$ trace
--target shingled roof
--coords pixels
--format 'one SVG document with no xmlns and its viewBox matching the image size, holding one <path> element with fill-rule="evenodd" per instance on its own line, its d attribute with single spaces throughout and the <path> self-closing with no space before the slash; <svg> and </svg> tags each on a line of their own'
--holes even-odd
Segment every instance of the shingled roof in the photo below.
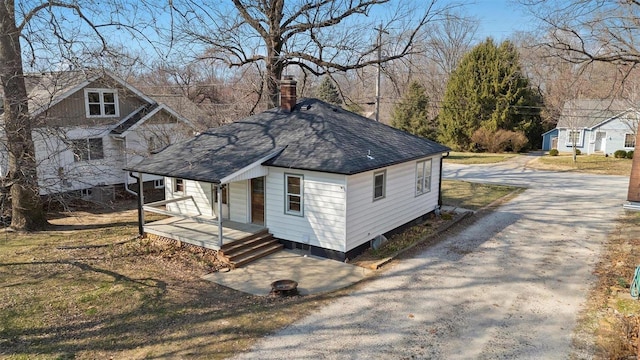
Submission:
<svg viewBox="0 0 640 360">
<path fill-rule="evenodd" d="M 563 107 L 563 110 L 556 127 L 559 128 L 572 128 L 576 129 L 591 128 L 607 120 L 628 110 L 630 107 L 628 103 L 622 100 L 579 99 L 575 99 L 566 102 Z"/>
<path fill-rule="evenodd" d="M 208 130 L 191 139 L 172 145 L 126 170 L 165 176 L 217 183 L 226 177 L 263 159 L 263 165 L 295 169 L 351 175 L 449 151 L 447 147 L 430 140 L 415 136 L 315 99 L 303 99 L 289 112 L 278 107 L 233 123 Z"/>
</svg>

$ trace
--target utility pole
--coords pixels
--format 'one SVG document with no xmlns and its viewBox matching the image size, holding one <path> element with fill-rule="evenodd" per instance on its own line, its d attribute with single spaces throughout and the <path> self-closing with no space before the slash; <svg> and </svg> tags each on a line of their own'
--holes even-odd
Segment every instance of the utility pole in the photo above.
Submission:
<svg viewBox="0 0 640 360">
<path fill-rule="evenodd" d="M 382 45 L 382 32 L 389 34 L 383 28 L 381 23 L 380 26 L 374 30 L 378 30 L 377 43 L 376 45 L 377 49 L 377 68 L 376 91 L 376 102 L 375 119 L 378 123 L 379 119 L 380 104 L 381 72 L 381 67 Z"/>
</svg>

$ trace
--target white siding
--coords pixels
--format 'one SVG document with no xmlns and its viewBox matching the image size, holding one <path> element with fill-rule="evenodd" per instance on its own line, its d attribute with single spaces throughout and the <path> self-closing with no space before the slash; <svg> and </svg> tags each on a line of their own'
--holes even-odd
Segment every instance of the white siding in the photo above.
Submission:
<svg viewBox="0 0 640 360">
<path fill-rule="evenodd" d="M 33 134 L 37 164 L 38 176 L 41 194 L 48 194 L 83 189 L 99 185 L 108 185 L 122 183 L 124 178 L 122 168 L 124 164 L 122 154 L 122 144 L 107 135 L 109 128 L 105 126 L 98 127 L 61 129 L 54 131 L 50 129 L 34 129 Z M 73 151 L 67 147 L 65 140 L 84 139 L 88 138 L 101 138 L 103 146 L 103 158 L 84 161 L 75 161 Z"/>
<path fill-rule="evenodd" d="M 249 221 L 248 211 L 249 201 L 249 188 L 247 179 L 242 181 L 234 182 L 229 184 L 229 204 L 230 220 L 245 223 Z"/>
<path fill-rule="evenodd" d="M 167 210 L 180 214 L 197 215 L 213 216 L 211 201 L 212 201 L 211 183 L 187 180 L 183 180 L 184 188 L 184 192 L 174 192 L 175 178 L 165 178 L 165 199 L 173 199 L 187 196 L 191 196 L 194 200 L 184 200 L 179 202 L 167 204 Z"/>
<path fill-rule="evenodd" d="M 597 132 L 603 132 L 607 135 L 602 139 L 601 152 L 611 155 L 617 150 L 634 150 L 629 147 L 624 147 L 625 134 L 634 132 L 632 129 L 633 123 L 638 121 L 633 119 L 634 114 L 629 115 L 613 119 L 599 126 L 592 129 L 587 129 L 583 130 L 583 137 L 577 147 L 583 154 L 591 154 L 595 153 L 595 142 Z M 571 143 L 567 144 L 568 129 L 559 129 L 558 140 L 558 150 L 561 152 L 572 152 L 572 148 Z"/>
<path fill-rule="evenodd" d="M 346 252 L 372 239 L 377 235 L 385 233 L 433 210 L 437 207 L 439 191 L 440 163 L 440 156 L 432 157 L 431 185 L 431 192 L 416 196 L 416 161 L 396 165 L 386 168 L 386 196 L 382 199 L 373 201 L 373 174 L 379 170 L 354 175 L 347 177 L 346 242 Z"/>
<path fill-rule="evenodd" d="M 149 156 L 150 147 L 149 142 L 152 136 L 158 139 L 162 139 L 172 144 L 184 138 L 184 126 L 177 124 L 143 124 L 127 134 L 125 139 L 126 145 L 126 150 L 124 150 L 124 155 L 126 163 L 125 167 L 135 165 L 145 158 Z M 143 182 L 159 179 L 163 177 L 149 174 L 143 174 Z M 130 176 L 127 180 L 129 184 L 133 184 L 138 181 Z M 124 178 L 119 182 L 125 182 Z"/>
<path fill-rule="evenodd" d="M 306 171 L 288 170 L 280 168 L 269 168 L 269 174 L 266 178 L 265 209 L 265 224 L 273 235 L 278 238 L 344 252 L 345 248 L 345 175 L 340 175 Z M 303 184 L 303 216 L 285 214 L 285 174 L 304 175 Z"/>
</svg>

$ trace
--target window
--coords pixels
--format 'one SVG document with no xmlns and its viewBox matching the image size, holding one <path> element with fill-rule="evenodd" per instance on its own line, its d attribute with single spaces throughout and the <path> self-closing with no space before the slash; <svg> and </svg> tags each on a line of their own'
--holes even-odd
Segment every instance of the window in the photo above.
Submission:
<svg viewBox="0 0 640 360">
<path fill-rule="evenodd" d="M 432 159 L 417 162 L 416 169 L 416 196 L 423 195 L 421 194 L 429 193 L 431 189 L 431 177 Z"/>
<path fill-rule="evenodd" d="M 303 216 L 303 176 L 297 175 L 293 175 L 285 174 L 285 182 L 286 202 L 286 206 L 285 213 L 290 214 Z"/>
<path fill-rule="evenodd" d="M 157 179 L 155 180 L 154 181 L 154 187 L 155 189 L 159 189 L 164 188 L 164 179 Z"/>
<path fill-rule="evenodd" d="M 173 192 L 176 193 L 180 193 L 184 192 L 184 183 L 183 179 L 176 178 L 174 182 Z"/>
<path fill-rule="evenodd" d="M 163 134 L 161 135 L 151 135 L 147 140 L 149 154 L 153 154 L 158 152 L 162 150 L 170 144 L 169 134 Z"/>
<path fill-rule="evenodd" d="M 87 189 L 82 189 L 80 190 L 80 194 L 82 198 L 86 198 L 91 197 L 92 193 L 92 189 L 90 188 L 85 188 Z"/>
<path fill-rule="evenodd" d="M 636 136 L 637 135 L 628 133 L 629 134 L 625 134 L 625 140 L 624 147 L 634 148 L 635 146 L 635 142 Z"/>
<path fill-rule="evenodd" d="M 119 116 L 119 111 L 118 107 L 117 94 L 117 90 L 101 89 L 85 89 L 85 94 L 86 116 L 89 117 L 115 117 Z"/>
<path fill-rule="evenodd" d="M 228 194 L 227 190 L 228 186 L 223 186 L 222 189 L 222 204 L 228 204 Z M 218 187 L 217 185 L 213 187 L 213 189 L 214 203 L 218 203 Z"/>
<path fill-rule="evenodd" d="M 581 142 L 581 131 L 574 130 L 570 130 L 568 133 L 567 138 L 567 144 L 573 146 L 574 143 L 576 146 L 580 146 Z"/>
<path fill-rule="evenodd" d="M 373 199 L 374 201 L 377 200 L 381 199 L 385 197 L 386 177 L 386 170 L 384 171 L 374 173 Z"/>
<path fill-rule="evenodd" d="M 91 138 L 85 139 L 71 140 L 71 149 L 74 154 L 75 161 L 83 161 L 100 159 L 104 159 L 103 145 L 102 138 Z"/>
</svg>

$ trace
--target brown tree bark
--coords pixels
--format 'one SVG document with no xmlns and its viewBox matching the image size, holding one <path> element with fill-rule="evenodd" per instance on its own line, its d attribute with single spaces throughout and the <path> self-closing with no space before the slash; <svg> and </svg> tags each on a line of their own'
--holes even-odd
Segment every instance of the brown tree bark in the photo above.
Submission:
<svg viewBox="0 0 640 360">
<path fill-rule="evenodd" d="M 11 227 L 17 230 L 26 231 L 37 230 L 46 226 L 47 222 L 39 194 L 36 167 L 35 149 L 32 137 L 32 126 L 28 108 L 28 100 L 23 73 L 22 56 L 20 41 L 20 32 L 16 25 L 14 0 L 3 0 L 0 6 L 0 81 L 4 94 L 4 128 L 6 136 L 9 159 L 9 169 L 6 183 L 11 187 L 12 220 Z"/>
</svg>

